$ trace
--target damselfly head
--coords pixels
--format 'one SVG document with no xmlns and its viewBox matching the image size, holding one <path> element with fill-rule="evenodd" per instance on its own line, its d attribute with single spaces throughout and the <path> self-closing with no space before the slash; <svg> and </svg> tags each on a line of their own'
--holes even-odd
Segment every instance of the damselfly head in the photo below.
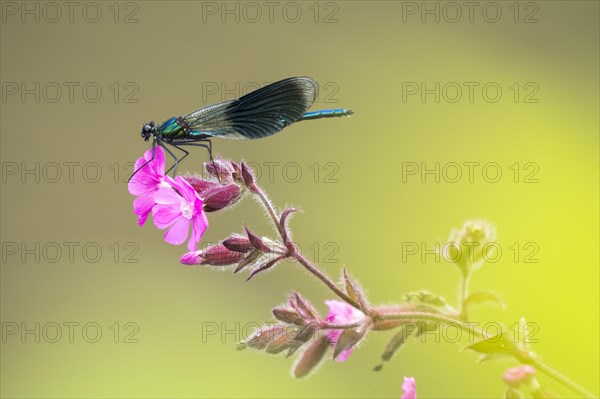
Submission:
<svg viewBox="0 0 600 399">
<path fill-rule="evenodd" d="M 155 125 L 153 121 L 150 122 L 145 124 L 142 129 L 141 133 L 141 137 L 146 141 L 148 141 L 150 137 L 151 137 L 155 130 Z"/>
</svg>

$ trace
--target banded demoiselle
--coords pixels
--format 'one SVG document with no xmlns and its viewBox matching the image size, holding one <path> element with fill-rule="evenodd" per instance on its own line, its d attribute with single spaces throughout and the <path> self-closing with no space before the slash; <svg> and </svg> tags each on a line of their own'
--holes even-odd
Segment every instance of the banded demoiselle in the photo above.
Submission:
<svg viewBox="0 0 600 399">
<path fill-rule="evenodd" d="M 174 168 L 173 175 L 175 175 L 178 164 L 190 153 L 181 146 L 200 146 L 207 150 L 212 161 L 212 144 L 210 139 L 214 137 L 230 139 L 255 139 L 271 136 L 297 121 L 346 116 L 352 115 L 354 111 L 347 109 L 331 109 L 308 112 L 318 96 L 318 83 L 310 77 L 292 77 L 268 85 L 247 94 L 238 99 L 223 102 L 201 108 L 184 117 L 172 117 L 156 127 L 153 121 L 144 124 L 140 135 L 146 142 L 152 138 L 152 148 L 160 144 L 176 161 L 167 172 Z M 179 159 L 166 145 L 179 149 L 183 154 Z M 130 178 L 154 158 L 154 150 L 152 158 L 134 172 Z"/>
</svg>

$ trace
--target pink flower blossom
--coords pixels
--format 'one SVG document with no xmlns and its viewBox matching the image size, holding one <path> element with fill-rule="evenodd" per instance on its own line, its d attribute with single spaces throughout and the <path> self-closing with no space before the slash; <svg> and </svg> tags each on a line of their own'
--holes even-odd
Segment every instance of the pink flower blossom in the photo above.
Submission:
<svg viewBox="0 0 600 399">
<path fill-rule="evenodd" d="M 536 371 L 535 368 L 529 365 L 522 365 L 517 367 L 511 368 L 507 370 L 503 377 L 503 379 L 507 385 L 514 387 L 520 387 L 523 385 L 531 384 L 531 382 L 535 380 L 535 375 Z"/>
<path fill-rule="evenodd" d="M 168 229 L 165 234 L 165 241 L 174 245 L 180 245 L 188 238 L 190 225 L 192 230 L 188 244 L 189 251 L 195 251 L 197 243 L 200 241 L 208 225 L 208 221 L 203 209 L 203 202 L 191 185 L 181 177 L 177 176 L 174 180 L 170 179 L 171 183 L 171 187 L 161 187 L 154 193 L 154 200 L 156 204 L 152 209 L 155 224 L 158 229 Z"/>
<path fill-rule="evenodd" d="M 414 378 L 412 377 L 404 377 L 404 381 L 402 386 L 403 392 L 401 399 L 416 399 L 416 382 Z"/>
<path fill-rule="evenodd" d="M 336 300 L 327 300 L 325 302 L 329 308 L 329 312 L 326 318 L 327 322 L 338 324 L 350 324 L 358 321 L 364 318 L 364 314 L 350 305 L 344 302 Z M 330 342 L 334 347 L 337 343 L 339 338 L 343 331 L 340 329 L 332 329 L 327 332 L 327 336 Z M 342 362 L 346 360 L 352 352 L 353 347 L 342 352 L 337 356 L 336 360 Z"/>
<path fill-rule="evenodd" d="M 150 162 L 143 166 L 147 162 L 152 158 L 152 149 L 147 150 L 142 158 L 138 158 L 135 163 L 134 169 L 135 173 L 128 184 L 128 189 L 131 194 L 138 197 L 134 200 L 134 214 L 138 215 L 138 222 L 139 226 L 143 225 L 155 204 L 154 195 L 159 188 L 164 187 L 170 187 L 170 178 L 165 176 L 164 167 L 165 169 L 165 156 L 162 147 L 154 147 L 154 159 Z"/>
</svg>

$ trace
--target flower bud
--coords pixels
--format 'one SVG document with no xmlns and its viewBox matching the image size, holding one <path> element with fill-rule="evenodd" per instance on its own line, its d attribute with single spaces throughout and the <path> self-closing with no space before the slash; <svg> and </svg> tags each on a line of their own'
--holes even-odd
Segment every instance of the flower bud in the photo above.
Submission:
<svg viewBox="0 0 600 399">
<path fill-rule="evenodd" d="M 195 175 L 182 177 L 191 185 L 201 198 L 205 198 L 205 193 L 210 190 L 219 186 L 219 183 L 205 180 L 200 177 Z"/>
<path fill-rule="evenodd" d="M 182 264 L 194 265 L 226 266 L 235 264 L 241 261 L 244 257 L 243 253 L 232 251 L 221 244 L 211 246 L 204 250 L 190 252 L 183 255 L 180 260 Z"/>
<path fill-rule="evenodd" d="M 244 183 L 246 185 L 248 189 L 254 192 L 258 192 L 258 188 L 255 184 L 255 177 L 253 172 L 249 166 L 244 162 L 242 162 L 241 165 L 241 172 Z"/>
<path fill-rule="evenodd" d="M 269 253 L 272 251 L 271 250 L 260 237 L 257 236 L 252 233 L 246 228 L 245 230 L 248 238 L 254 247 L 264 253 Z"/>
<path fill-rule="evenodd" d="M 206 172 L 210 175 L 216 178 L 223 183 L 233 183 L 233 179 L 232 175 L 235 171 L 231 161 L 224 160 L 220 157 L 213 161 L 207 162 L 204 165 Z"/>
<path fill-rule="evenodd" d="M 242 175 L 241 166 L 239 163 L 232 162 L 232 166 L 234 170 L 234 172 L 232 174 L 233 179 L 236 183 L 243 184 L 244 182 Z"/>
<path fill-rule="evenodd" d="M 235 184 L 224 185 L 215 187 L 206 191 L 203 198 L 204 204 L 203 209 L 207 212 L 213 212 L 232 205 L 240 199 L 241 195 L 241 189 Z"/>
<path fill-rule="evenodd" d="M 302 317 L 295 309 L 283 306 L 277 307 L 272 310 L 272 312 L 276 319 L 285 323 L 291 324 L 304 325 L 304 320 Z"/>
<path fill-rule="evenodd" d="M 317 312 L 310 302 L 302 297 L 301 295 L 295 292 L 292 295 L 289 302 L 291 307 L 297 311 L 302 315 L 304 319 L 318 320 L 319 316 Z"/>
<path fill-rule="evenodd" d="M 472 267 L 478 266 L 487 258 L 493 256 L 495 249 L 496 232 L 493 226 L 483 220 L 467 221 L 461 230 L 453 230 L 447 243 L 444 247 L 444 256 L 446 260 L 457 265 L 463 273 L 468 273 Z"/>
<path fill-rule="evenodd" d="M 244 341 L 239 344 L 238 348 L 243 349 L 247 347 L 259 350 L 266 348 L 270 343 L 278 337 L 283 334 L 286 326 L 282 324 L 276 324 L 278 325 L 266 326 L 259 329 L 253 334 Z"/>
<path fill-rule="evenodd" d="M 245 341 L 241 342 L 238 346 L 239 350 L 248 347 L 259 350 L 266 349 L 266 352 L 272 354 L 277 354 L 289 348 L 290 346 L 295 345 L 294 338 L 297 332 L 297 327 L 283 324 L 275 324 L 277 325 L 264 326 L 258 330 Z"/>
<path fill-rule="evenodd" d="M 540 389 L 539 384 L 535 376 L 535 368 L 531 366 L 527 365 L 524 365 L 512 368 L 507 370 L 503 377 L 504 382 L 510 387 L 515 388 L 526 389 L 532 391 L 536 391 Z"/>
<path fill-rule="evenodd" d="M 304 351 L 294 369 L 294 376 L 297 378 L 301 378 L 307 375 L 318 366 L 324 357 L 327 351 L 330 346 L 329 342 L 325 336 L 321 336 L 317 341 L 313 343 Z"/>
<path fill-rule="evenodd" d="M 250 252 L 249 251 L 254 248 L 252 244 L 248 238 L 237 234 L 225 239 L 222 244 L 228 249 L 232 251 L 244 253 Z"/>
</svg>

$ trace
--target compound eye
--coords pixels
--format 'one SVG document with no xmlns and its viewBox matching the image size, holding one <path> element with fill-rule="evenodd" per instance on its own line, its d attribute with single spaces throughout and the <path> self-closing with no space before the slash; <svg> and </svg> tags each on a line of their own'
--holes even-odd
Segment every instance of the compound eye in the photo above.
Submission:
<svg viewBox="0 0 600 399">
<path fill-rule="evenodd" d="M 147 124 L 144 126 L 144 131 L 147 132 L 149 132 L 151 130 L 151 126 Z"/>
</svg>

